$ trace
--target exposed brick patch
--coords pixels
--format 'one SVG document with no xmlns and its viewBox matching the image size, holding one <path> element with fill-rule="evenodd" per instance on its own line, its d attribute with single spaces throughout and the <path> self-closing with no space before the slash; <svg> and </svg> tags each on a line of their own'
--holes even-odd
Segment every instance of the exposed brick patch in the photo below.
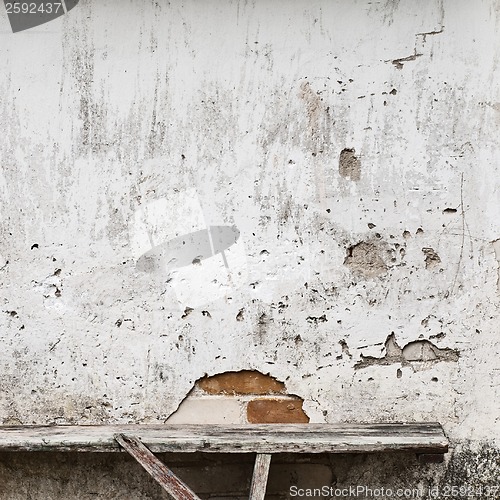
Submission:
<svg viewBox="0 0 500 500">
<path fill-rule="evenodd" d="M 258 395 L 281 394 L 286 392 L 284 383 L 283 383 L 268 375 L 265 375 L 257 371 L 244 370 L 237 372 L 228 372 L 209 377 L 204 377 L 198 381 L 197 386 L 206 393 L 214 395 L 216 394 L 239 395 Z"/>
<path fill-rule="evenodd" d="M 309 418 L 302 409 L 303 400 L 299 398 L 288 398 L 286 399 L 256 399 L 249 402 L 247 406 L 247 418 L 249 423 L 309 423 Z"/>
</svg>

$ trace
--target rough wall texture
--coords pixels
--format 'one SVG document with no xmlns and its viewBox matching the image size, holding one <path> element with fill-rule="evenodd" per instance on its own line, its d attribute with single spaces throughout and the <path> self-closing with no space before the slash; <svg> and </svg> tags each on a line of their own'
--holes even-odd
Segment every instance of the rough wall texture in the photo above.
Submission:
<svg viewBox="0 0 500 500">
<path fill-rule="evenodd" d="M 303 410 L 303 400 L 295 395 L 286 394 L 284 384 L 271 377 L 252 371 L 245 370 L 238 372 L 228 372 L 210 377 L 205 377 L 197 382 L 192 390 L 179 407 L 167 420 L 167 423 L 202 424 L 297 423 L 308 423 L 310 419 Z"/>
<path fill-rule="evenodd" d="M 494 484 L 499 459 L 500 355 L 499 318 L 500 280 L 499 93 L 500 5 L 497 0 L 361 1 L 134 0 L 129 2 L 83 0 L 69 14 L 40 27 L 12 35 L 6 16 L 0 16 L 0 283 L 0 422 L 4 424 L 162 422 L 175 412 L 198 379 L 227 371 L 257 370 L 285 383 L 287 393 L 301 397 L 310 422 L 440 420 L 453 445 L 446 463 L 422 469 L 397 457 L 336 457 L 330 465 L 336 484 L 450 484 Z M 119 482 L 120 458 L 110 462 L 111 473 L 101 471 L 101 458 L 52 458 L 52 467 L 26 456 L 17 458 L 16 473 L 5 457 L 0 468 L 2 498 L 163 498 L 153 484 L 132 494 Z M 232 226 L 235 242 L 210 242 L 211 258 L 190 247 L 190 265 L 174 264 L 172 245 L 208 226 Z"/>
</svg>

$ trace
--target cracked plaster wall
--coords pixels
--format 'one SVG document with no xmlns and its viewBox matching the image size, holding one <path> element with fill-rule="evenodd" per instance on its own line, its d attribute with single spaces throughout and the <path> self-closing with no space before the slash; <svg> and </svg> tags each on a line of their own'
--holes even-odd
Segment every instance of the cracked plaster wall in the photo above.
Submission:
<svg viewBox="0 0 500 500">
<path fill-rule="evenodd" d="M 0 422 L 6 424 L 158 422 L 172 415 L 198 378 L 227 371 L 258 370 L 285 382 L 288 392 L 301 396 L 311 422 L 440 420 L 452 442 L 498 443 L 500 394 L 499 285 L 499 102 L 498 74 L 500 6 L 494 1 L 364 2 L 132 1 L 83 1 L 68 15 L 38 28 L 12 35 L 5 15 L 0 16 L 0 128 L 0 304 Z M 240 234 L 238 249 L 224 258 L 197 262 L 183 273 L 144 272 L 137 268 L 138 248 L 150 247 L 206 225 L 236 226 Z"/>
</svg>

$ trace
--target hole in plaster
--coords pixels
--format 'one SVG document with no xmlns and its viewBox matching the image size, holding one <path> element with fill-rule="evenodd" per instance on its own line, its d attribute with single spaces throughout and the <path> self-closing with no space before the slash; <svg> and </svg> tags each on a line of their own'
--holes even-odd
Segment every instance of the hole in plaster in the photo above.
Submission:
<svg viewBox="0 0 500 500">
<path fill-rule="evenodd" d="M 250 370 L 223 372 L 212 376 L 206 376 L 196 381 L 194 386 L 181 403 L 175 412 L 168 417 L 167 422 L 188 424 L 201 423 L 305 423 L 309 422 L 309 418 L 303 409 L 303 399 L 293 394 L 288 394 L 284 383 L 266 373 Z"/>
<path fill-rule="evenodd" d="M 210 377 L 206 376 L 197 381 L 196 386 L 207 394 L 244 395 L 254 394 L 252 395 L 284 394 L 286 390 L 284 383 L 269 375 L 264 374 L 258 371 L 245 370 L 236 372 L 225 372 Z"/>
<path fill-rule="evenodd" d="M 404 347 L 403 352 L 403 356 L 407 361 L 458 361 L 459 355 L 459 351 L 447 348 L 440 348 L 428 340 L 411 342 Z"/>
<path fill-rule="evenodd" d="M 387 267 L 384 261 L 380 255 L 380 250 L 378 245 L 363 241 L 348 248 L 346 257 L 344 263 L 354 274 L 358 274 L 366 278 L 374 277 L 383 274 L 387 271 Z"/>
<path fill-rule="evenodd" d="M 349 349 L 347 342 L 343 339 L 339 341 L 339 344 L 341 347 L 343 355 L 345 355 L 350 359 L 352 359 L 352 356 Z"/>
<path fill-rule="evenodd" d="M 340 154 L 339 161 L 339 172 L 342 177 L 349 178 L 355 181 L 359 181 L 361 174 L 361 163 L 359 159 L 355 154 L 355 149 L 343 149 Z"/>
<path fill-rule="evenodd" d="M 405 346 L 402 352 L 404 358 L 409 361 L 432 361 L 437 359 L 437 356 L 433 349 L 434 345 L 427 341 L 416 341 L 410 343 Z"/>
<path fill-rule="evenodd" d="M 425 257 L 425 263 L 426 269 L 432 269 L 438 266 L 441 262 L 441 260 L 438 254 L 431 248 L 422 248 L 422 252 L 424 253 Z"/>
<path fill-rule="evenodd" d="M 194 309 L 189 307 L 186 307 L 182 316 L 181 315 L 181 319 L 185 319 Z"/>
<path fill-rule="evenodd" d="M 316 324 L 325 322 L 329 321 L 328 320 L 325 313 L 319 317 L 309 316 L 305 319 L 310 323 L 312 323 Z"/>
<path fill-rule="evenodd" d="M 386 354 L 380 358 L 370 357 L 361 355 L 361 360 L 354 367 L 357 369 L 364 368 L 368 366 L 381 365 L 385 366 L 396 363 L 400 363 L 404 366 L 412 365 L 414 363 L 424 363 L 426 362 L 430 364 L 444 361 L 453 362 L 458 361 L 459 355 L 459 351 L 448 348 L 440 348 L 428 340 L 419 340 L 410 342 L 402 348 L 397 343 L 394 332 L 386 338 L 385 347 Z"/>
</svg>

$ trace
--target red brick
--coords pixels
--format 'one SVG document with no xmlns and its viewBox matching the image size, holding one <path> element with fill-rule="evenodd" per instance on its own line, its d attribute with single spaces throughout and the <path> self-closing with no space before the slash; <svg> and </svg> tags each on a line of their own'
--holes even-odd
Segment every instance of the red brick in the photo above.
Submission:
<svg viewBox="0 0 500 500">
<path fill-rule="evenodd" d="M 261 395 L 285 393 L 285 385 L 269 375 L 265 375 L 257 371 L 251 371 L 246 370 L 237 372 L 228 372 L 209 377 L 205 377 L 199 380 L 197 384 L 203 391 L 209 394 L 250 395 Z"/>
<path fill-rule="evenodd" d="M 249 402 L 247 406 L 247 418 L 249 423 L 309 423 L 309 418 L 302 409 L 303 402 L 300 398 L 294 399 L 256 399 Z"/>
</svg>

